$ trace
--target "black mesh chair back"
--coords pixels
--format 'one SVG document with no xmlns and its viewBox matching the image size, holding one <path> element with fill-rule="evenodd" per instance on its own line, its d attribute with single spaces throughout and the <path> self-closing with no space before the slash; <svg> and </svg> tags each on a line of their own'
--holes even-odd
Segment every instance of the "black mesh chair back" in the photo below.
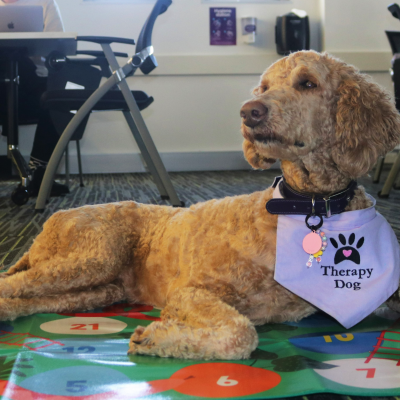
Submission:
<svg viewBox="0 0 400 400">
<path fill-rule="evenodd" d="M 392 61 L 392 77 L 394 88 L 394 92 L 395 102 L 397 110 L 400 110 L 400 57 L 395 56 Z"/>
<path fill-rule="evenodd" d="M 392 62 L 392 68 L 391 70 L 392 80 L 394 84 L 394 91 L 396 107 L 400 112 L 400 31 L 385 31 L 391 47 L 393 55 Z"/>
<path fill-rule="evenodd" d="M 152 33 L 155 22 L 158 16 L 165 12 L 172 3 L 172 0 L 158 0 L 153 8 L 142 29 L 139 35 L 136 46 L 136 51 L 137 53 L 146 48 L 152 45 Z M 140 68 L 144 74 L 148 74 L 158 66 L 156 59 L 153 54 L 147 58 Z"/>
</svg>

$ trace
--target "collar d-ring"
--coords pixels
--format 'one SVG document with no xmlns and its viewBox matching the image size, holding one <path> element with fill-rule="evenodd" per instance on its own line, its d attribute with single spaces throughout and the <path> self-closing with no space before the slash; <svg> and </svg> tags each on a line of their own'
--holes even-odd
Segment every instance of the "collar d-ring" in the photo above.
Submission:
<svg viewBox="0 0 400 400">
<path fill-rule="evenodd" d="M 305 221 L 306 226 L 312 231 L 314 232 L 321 228 L 323 224 L 323 219 L 321 215 L 317 214 L 311 214 L 311 213 L 306 216 Z M 312 217 L 317 217 L 321 219 L 317 225 L 310 225 L 308 222 L 309 218 L 311 218 Z"/>
</svg>

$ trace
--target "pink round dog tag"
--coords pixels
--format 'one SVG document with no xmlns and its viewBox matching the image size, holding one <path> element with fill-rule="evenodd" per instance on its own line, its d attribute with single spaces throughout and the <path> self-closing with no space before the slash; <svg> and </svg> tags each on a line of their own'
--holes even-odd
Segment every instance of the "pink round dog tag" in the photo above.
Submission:
<svg viewBox="0 0 400 400">
<path fill-rule="evenodd" d="M 314 254 L 320 251 L 322 247 L 322 240 L 320 236 L 316 233 L 314 232 L 310 232 L 312 233 L 307 234 L 303 240 L 303 248 L 307 254 Z"/>
</svg>

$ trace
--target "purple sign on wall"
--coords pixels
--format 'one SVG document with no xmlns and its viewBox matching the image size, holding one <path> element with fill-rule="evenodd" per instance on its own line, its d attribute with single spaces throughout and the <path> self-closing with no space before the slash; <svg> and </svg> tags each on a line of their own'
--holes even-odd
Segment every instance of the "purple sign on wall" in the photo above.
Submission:
<svg viewBox="0 0 400 400">
<path fill-rule="evenodd" d="M 210 8 L 210 45 L 236 45 L 236 9 L 223 7 L 224 8 Z"/>
</svg>

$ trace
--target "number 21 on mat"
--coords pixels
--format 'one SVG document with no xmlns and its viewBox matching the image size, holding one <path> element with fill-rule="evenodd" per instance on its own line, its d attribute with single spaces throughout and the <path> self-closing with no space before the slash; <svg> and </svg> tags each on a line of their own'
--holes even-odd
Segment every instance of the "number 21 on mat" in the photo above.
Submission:
<svg viewBox="0 0 400 400">
<path fill-rule="evenodd" d="M 73 330 L 88 330 L 86 329 L 98 330 L 99 328 L 99 324 L 97 323 L 95 324 L 73 324 L 70 329 Z"/>
<path fill-rule="evenodd" d="M 58 319 L 41 324 L 40 328 L 46 332 L 62 334 L 79 335 L 101 335 L 120 332 L 127 327 L 126 323 L 114 318 L 96 317 L 74 317 L 70 318 L 64 318 Z"/>
</svg>

